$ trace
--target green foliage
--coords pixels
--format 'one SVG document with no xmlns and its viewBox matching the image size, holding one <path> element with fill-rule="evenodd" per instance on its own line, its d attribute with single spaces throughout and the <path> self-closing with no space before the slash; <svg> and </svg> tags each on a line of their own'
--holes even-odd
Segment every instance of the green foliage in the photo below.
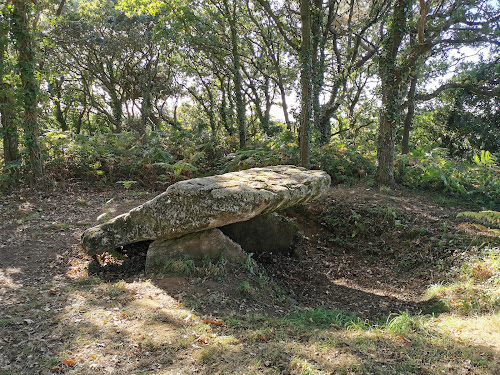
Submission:
<svg viewBox="0 0 500 375">
<path fill-rule="evenodd" d="M 488 151 L 482 150 L 480 156 L 476 155 L 475 154 L 473 159 L 476 164 L 480 166 L 492 166 L 494 165 L 496 161 L 496 157 L 495 157 Z"/>
<path fill-rule="evenodd" d="M 399 156 L 396 160 L 396 180 L 400 183 L 409 187 L 436 191 L 449 195 L 474 200 L 476 203 L 491 207 L 498 207 L 500 203 L 500 168 L 490 162 L 490 157 L 484 152 L 482 161 L 478 158 L 480 162 L 474 164 L 463 161 L 454 160 L 446 156 L 447 151 L 443 149 L 434 149 L 428 152 L 418 150 L 408 155 Z"/>
<path fill-rule="evenodd" d="M 249 169 L 249 168 L 280 164 L 280 160 L 277 154 L 273 150 L 265 149 L 252 149 L 248 150 L 240 150 L 234 153 L 231 153 L 221 160 L 221 166 L 223 171 L 228 172 Z"/>
<path fill-rule="evenodd" d="M 500 118 L 500 96 L 493 91 L 498 91 L 498 77 L 500 73 L 500 65 L 496 59 L 489 62 L 485 61 L 463 64 L 463 72 L 455 77 L 455 80 L 466 84 L 465 88 L 449 92 L 444 99 L 449 104 L 443 108 L 445 117 L 441 120 L 445 127 L 447 135 L 443 139 L 450 151 L 470 151 L 476 149 L 487 149 L 494 153 L 500 152 L 500 129 L 498 125 Z M 480 94 L 474 92 L 473 87 L 481 87 L 488 93 Z"/>
<path fill-rule="evenodd" d="M 367 323 L 362 320 L 358 317 L 352 314 L 339 310 L 329 310 L 321 308 L 314 309 L 310 309 L 299 311 L 290 315 L 285 318 L 285 321 L 298 325 L 308 326 L 325 327 L 333 326 L 340 328 L 348 328 L 352 327 L 361 328 L 366 327 Z"/>
<path fill-rule="evenodd" d="M 167 262 L 163 267 L 163 273 L 168 274 L 173 274 L 188 275 L 192 274 L 195 270 L 195 265 L 193 260 L 189 258 L 185 257 L 184 258 L 172 259 Z"/>
<path fill-rule="evenodd" d="M 126 189 L 128 190 L 131 186 L 137 183 L 138 182 L 134 180 L 131 180 L 127 181 L 118 181 L 115 183 L 119 184 L 122 184 L 125 188 Z"/>
<path fill-rule="evenodd" d="M 497 227 L 500 227 L 500 212 L 494 211 L 483 211 L 479 212 L 462 212 L 457 215 L 459 217 L 466 217 L 473 218 L 479 220 L 484 221 Z"/>
<path fill-rule="evenodd" d="M 425 336 L 427 332 L 426 332 L 424 324 L 425 320 L 422 315 L 412 315 L 407 312 L 404 312 L 400 314 L 391 315 L 387 320 L 384 326 L 388 331 L 399 334 L 419 333 Z"/>
<path fill-rule="evenodd" d="M 242 281 L 238 286 L 236 290 L 240 295 L 249 297 L 255 294 L 255 290 L 254 289 L 248 281 Z"/>
<path fill-rule="evenodd" d="M 193 177 L 195 172 L 204 172 L 208 166 L 203 152 L 198 150 L 196 144 L 188 144 L 185 139 L 159 132 L 153 132 L 148 137 L 147 142 L 141 143 L 134 133 L 124 132 L 117 134 L 98 134 L 94 136 L 76 135 L 61 131 L 48 131 L 42 138 L 43 154 L 48 171 L 61 178 L 68 177 L 83 177 L 87 179 L 99 179 L 105 181 L 112 181 L 116 179 L 127 188 L 136 183 L 147 184 L 169 184 L 177 180 Z"/>
<path fill-rule="evenodd" d="M 173 171 L 174 177 L 178 178 L 184 173 L 194 172 L 198 170 L 199 169 L 195 166 L 189 163 L 185 162 L 176 162 L 175 164 L 171 164 L 162 162 L 158 163 L 154 163 L 153 166 L 161 168 L 165 168 L 168 171 Z"/>
<path fill-rule="evenodd" d="M 21 162 L 17 161 L 8 163 L 1 169 L 0 178 L 0 187 L 9 186 L 13 185 L 19 180 L 19 176 L 22 170 Z"/>
<path fill-rule="evenodd" d="M 399 213 L 389 206 L 381 207 L 374 209 L 362 207 L 355 210 L 346 205 L 342 202 L 330 202 L 324 210 L 321 224 L 332 232 L 332 236 L 329 240 L 345 246 L 353 238 L 375 238 L 383 234 L 389 228 L 401 225 L 401 218 L 399 218 Z"/>
<path fill-rule="evenodd" d="M 375 157 L 373 152 L 365 145 L 349 145 L 342 143 L 331 143 L 325 146 L 313 149 L 311 157 L 312 163 L 316 167 L 325 171 L 332 177 L 332 183 L 351 183 L 356 182 L 365 177 L 373 175 L 375 168 Z"/>
</svg>

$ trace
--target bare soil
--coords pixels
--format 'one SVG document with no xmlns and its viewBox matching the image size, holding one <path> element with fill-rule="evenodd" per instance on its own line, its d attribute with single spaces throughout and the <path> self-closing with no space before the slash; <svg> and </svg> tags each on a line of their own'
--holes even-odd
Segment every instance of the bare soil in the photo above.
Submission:
<svg viewBox="0 0 500 375">
<path fill-rule="evenodd" d="M 456 259 L 454 241 L 462 241 L 457 234 L 464 230 L 462 220 L 455 218 L 459 209 L 436 206 L 431 196 L 401 189 L 385 194 L 369 186 L 334 186 L 325 199 L 285 211 L 285 215 L 296 221 L 301 234 L 290 253 L 261 255 L 250 268 L 230 267 L 223 273 L 205 276 L 187 275 L 152 278 L 151 283 L 175 304 L 179 304 L 206 318 L 238 316 L 257 313 L 273 316 L 283 316 L 298 309 L 322 307 L 347 311 L 361 318 L 376 321 L 398 312 L 427 312 L 433 302 L 424 299 L 424 292 L 428 286 L 441 280 Z M 113 216 L 128 210 L 155 196 L 157 192 L 131 192 L 122 187 L 94 186 L 79 182 L 67 182 L 36 193 L 26 187 L 0 196 L 0 374 L 70 373 L 74 364 L 69 360 L 61 362 L 65 354 L 60 352 L 72 334 L 62 316 L 71 302 L 66 291 L 78 285 L 84 285 L 90 276 L 105 281 L 125 280 L 128 285 L 146 280 L 142 267 L 147 246 L 139 244 L 128 248 L 129 261 L 123 266 L 114 266 L 102 269 L 91 263 L 78 242 L 83 230 L 94 225 L 98 216 L 107 211 Z M 146 352 L 135 347 L 123 348 L 125 356 L 147 356 Z"/>
</svg>

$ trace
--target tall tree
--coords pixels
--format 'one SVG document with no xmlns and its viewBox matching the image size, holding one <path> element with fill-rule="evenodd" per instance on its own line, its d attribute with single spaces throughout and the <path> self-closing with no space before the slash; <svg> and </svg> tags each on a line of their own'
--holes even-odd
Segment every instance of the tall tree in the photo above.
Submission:
<svg viewBox="0 0 500 375">
<path fill-rule="evenodd" d="M 299 134 L 300 165 L 309 169 L 310 163 L 310 133 L 312 114 L 312 73 L 313 63 L 311 37 L 312 23 L 311 5 L 310 0 L 301 0 L 300 7 L 301 31 L 300 58 L 301 73 L 300 74 L 300 92 L 301 106 Z"/>
<path fill-rule="evenodd" d="M 23 142 L 27 151 L 31 182 L 34 183 L 37 178 L 43 176 L 43 166 L 41 156 L 41 150 L 39 140 L 39 132 L 38 115 L 37 110 L 39 85 L 36 76 L 36 57 L 34 41 L 34 26 L 35 24 L 31 18 L 31 6 L 28 1 L 18 0 L 13 0 L 12 27 L 12 32 L 16 41 L 16 46 L 18 54 L 17 68 L 20 76 L 22 101 L 24 114 L 23 124 L 24 136 Z"/>
<path fill-rule="evenodd" d="M 417 76 L 430 56 L 438 55 L 442 56 L 465 45 L 499 44 L 500 31 L 498 26 L 500 18 L 500 7 L 485 0 L 470 0 L 466 2 L 455 0 L 432 2 L 409 0 L 395 0 L 390 16 L 381 30 L 385 30 L 378 56 L 379 72 L 381 87 L 382 104 L 377 146 L 377 182 L 381 185 L 394 185 L 394 168 L 395 134 L 401 123 L 403 108 L 408 107 L 404 131 L 409 133 L 414 111 L 414 101 L 418 96 L 416 92 Z M 406 104 L 402 101 L 405 94 L 407 98 Z M 407 133 L 404 137 L 406 143 L 408 139 Z"/>
<path fill-rule="evenodd" d="M 19 160 L 19 139 L 17 127 L 14 120 L 15 112 L 14 84 L 13 82 L 12 61 L 9 57 L 9 36 L 8 38 L 10 19 L 10 11 L 5 3 L 0 10 L 0 113 L 1 129 L 3 141 L 4 163 L 6 164 Z"/>
<path fill-rule="evenodd" d="M 237 120 L 239 137 L 240 147 L 244 147 L 246 144 L 246 107 L 245 98 L 243 90 L 243 83 L 239 43 L 240 45 L 239 31 L 237 27 L 239 22 L 237 16 L 240 12 L 239 6 L 237 0 L 232 0 L 232 4 L 230 5 L 227 0 L 224 0 L 224 12 L 229 24 L 230 32 L 232 63 L 233 63 L 232 70 L 234 78 L 234 84 Z"/>
<path fill-rule="evenodd" d="M 402 77 L 398 64 L 398 53 L 406 33 L 408 15 L 410 14 L 411 8 L 411 0 L 396 0 L 388 24 L 387 34 L 383 42 L 379 59 L 379 73 L 381 84 L 381 92 L 382 106 L 380 116 L 380 120 L 377 143 L 377 159 L 378 163 L 376 179 L 379 185 L 390 186 L 394 185 L 394 158 L 395 136 L 400 114 L 401 86 Z"/>
</svg>

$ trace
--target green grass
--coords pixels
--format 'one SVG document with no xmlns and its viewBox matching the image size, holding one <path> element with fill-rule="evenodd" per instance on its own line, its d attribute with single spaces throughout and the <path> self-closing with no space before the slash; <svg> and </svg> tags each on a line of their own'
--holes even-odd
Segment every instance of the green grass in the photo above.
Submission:
<svg viewBox="0 0 500 375">
<path fill-rule="evenodd" d="M 345 328 L 351 328 L 353 327 L 362 329 L 366 327 L 366 323 L 354 315 L 343 311 L 322 309 L 321 307 L 317 309 L 309 309 L 297 312 L 286 317 L 284 321 L 308 327 L 328 327 L 333 326 Z"/>
</svg>

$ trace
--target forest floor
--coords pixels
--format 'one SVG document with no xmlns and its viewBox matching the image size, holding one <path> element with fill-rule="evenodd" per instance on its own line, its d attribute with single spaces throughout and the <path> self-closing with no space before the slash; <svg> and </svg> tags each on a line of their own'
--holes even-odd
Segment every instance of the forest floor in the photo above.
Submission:
<svg viewBox="0 0 500 375">
<path fill-rule="evenodd" d="M 86 256 L 79 242 L 82 231 L 95 224 L 98 216 L 106 212 L 113 216 L 128 210 L 155 196 L 158 192 L 132 191 L 119 186 L 101 186 L 71 181 L 37 193 L 23 188 L 0 196 L 0 374 L 408 374 L 500 374 L 500 240 L 485 227 L 456 216 L 463 209 L 453 206 L 454 202 L 401 188 L 385 192 L 366 185 L 332 187 L 327 197 L 282 213 L 295 221 L 300 229 L 300 237 L 291 253 L 260 255 L 242 265 L 203 263 L 191 268 L 179 263 L 181 274 L 143 275 L 145 244 L 128 248 L 129 259 L 121 266 L 113 265 L 101 268 Z"/>
</svg>

